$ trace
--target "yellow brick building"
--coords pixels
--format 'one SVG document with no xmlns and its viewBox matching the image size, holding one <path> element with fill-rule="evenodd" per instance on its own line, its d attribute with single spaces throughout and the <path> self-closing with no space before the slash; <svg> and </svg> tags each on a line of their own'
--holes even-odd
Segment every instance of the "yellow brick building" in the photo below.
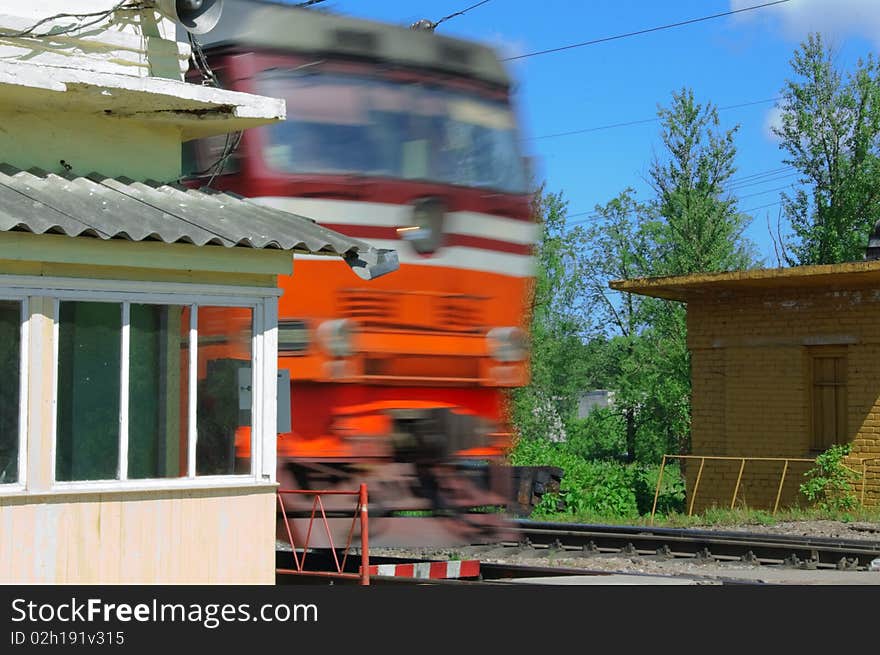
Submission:
<svg viewBox="0 0 880 655">
<path fill-rule="evenodd" d="M 856 482 L 856 491 L 866 505 L 880 505 L 880 260 L 840 264 L 618 281 L 610 283 L 614 289 L 687 303 L 688 348 L 691 354 L 692 398 L 692 454 L 730 457 L 813 458 L 834 443 L 853 443 L 850 465 L 864 474 Z M 746 461 L 735 503 L 755 508 L 773 508 L 779 488 L 784 461 Z M 730 506 L 740 472 L 741 461 L 706 460 L 693 510 L 697 511 L 711 505 Z M 790 462 L 780 496 L 780 507 L 802 501 L 797 490 L 810 463 Z M 699 461 L 687 460 L 688 503 L 691 502 Z"/>
</svg>

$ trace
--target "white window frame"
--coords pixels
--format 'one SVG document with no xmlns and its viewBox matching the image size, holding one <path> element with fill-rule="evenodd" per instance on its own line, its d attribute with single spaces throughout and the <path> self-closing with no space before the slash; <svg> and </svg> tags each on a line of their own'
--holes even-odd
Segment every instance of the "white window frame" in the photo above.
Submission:
<svg viewBox="0 0 880 655">
<path fill-rule="evenodd" d="M 283 291 L 277 288 L 261 287 L 125 281 L 0 275 L 0 286 L 7 285 L 0 293 L 0 298 L 22 301 L 22 384 L 20 414 L 19 482 L 0 485 L 0 496 L 7 492 L 64 493 L 79 491 L 114 491 L 189 488 L 238 487 L 265 484 L 275 485 L 275 423 L 270 419 L 276 410 L 276 394 L 263 394 L 264 389 L 275 390 L 277 370 L 277 300 Z M 128 376 L 129 352 L 122 351 L 120 370 L 120 453 L 116 480 L 56 481 L 57 411 L 59 309 L 61 301 L 106 302 L 119 304 L 124 317 L 120 336 L 122 348 L 127 347 L 130 336 L 127 307 L 131 304 L 187 305 L 191 307 L 189 366 L 188 477 L 171 478 L 127 479 L 127 431 L 121 431 L 127 421 L 128 387 L 123 385 Z M 226 475 L 195 475 L 195 460 L 197 432 L 196 405 L 198 353 L 196 307 L 238 307 L 252 309 L 251 375 L 252 391 L 251 422 L 251 469 L 249 473 Z M 29 297 L 43 297 L 53 300 L 52 362 L 51 430 L 51 479 L 47 490 L 31 490 L 27 482 L 27 433 L 28 403 L 27 364 L 32 344 L 29 339 Z"/>
<path fill-rule="evenodd" d="M 0 483 L 0 492 L 21 491 L 27 487 L 27 456 L 28 442 L 27 438 L 28 416 L 28 396 L 29 382 L 28 378 L 29 344 L 29 293 L 20 290 L 2 289 L 0 293 L 0 301 L 7 301 L 20 302 L 20 341 L 19 364 L 19 405 L 18 428 L 18 468 L 16 482 Z"/>
</svg>

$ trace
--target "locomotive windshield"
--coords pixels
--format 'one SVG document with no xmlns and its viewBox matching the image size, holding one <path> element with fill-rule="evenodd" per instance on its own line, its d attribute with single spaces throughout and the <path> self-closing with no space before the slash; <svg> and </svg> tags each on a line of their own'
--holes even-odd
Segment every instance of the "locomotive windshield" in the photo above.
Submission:
<svg viewBox="0 0 880 655">
<path fill-rule="evenodd" d="M 287 117 L 284 122 L 260 128 L 265 145 L 264 157 L 269 168 L 288 173 L 353 174 L 428 181 L 461 186 L 492 189 L 512 193 L 526 193 L 528 188 L 513 115 L 507 103 L 482 98 L 478 94 L 423 84 L 335 73 L 279 71 L 262 73 L 256 80 L 256 93 L 286 99 Z"/>
</svg>

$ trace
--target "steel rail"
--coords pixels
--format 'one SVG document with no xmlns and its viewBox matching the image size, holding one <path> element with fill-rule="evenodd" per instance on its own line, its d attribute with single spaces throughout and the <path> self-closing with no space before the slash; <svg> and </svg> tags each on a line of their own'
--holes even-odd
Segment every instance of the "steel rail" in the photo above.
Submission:
<svg viewBox="0 0 880 655">
<path fill-rule="evenodd" d="M 588 525 L 517 520 L 511 522 L 512 531 L 519 534 L 519 544 L 540 548 L 550 548 L 598 553 L 615 553 L 723 560 L 736 560 L 769 564 L 785 564 L 809 568 L 866 569 L 873 559 L 880 557 L 880 541 L 857 540 L 754 533 L 632 526 Z"/>
</svg>

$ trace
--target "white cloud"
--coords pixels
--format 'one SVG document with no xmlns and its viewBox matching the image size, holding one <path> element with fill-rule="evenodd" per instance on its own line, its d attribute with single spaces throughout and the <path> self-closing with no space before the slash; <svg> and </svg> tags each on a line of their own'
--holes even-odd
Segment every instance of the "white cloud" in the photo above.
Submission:
<svg viewBox="0 0 880 655">
<path fill-rule="evenodd" d="M 781 129 L 782 123 L 782 111 L 779 106 L 775 106 L 768 110 L 765 116 L 763 126 L 765 136 L 770 140 L 775 142 L 779 142 L 779 137 L 773 132 L 773 128 Z"/>
<path fill-rule="evenodd" d="M 485 40 L 496 52 L 502 58 L 506 58 L 519 57 L 528 52 L 526 43 L 523 40 L 510 38 L 498 32 L 488 34 Z"/>
<path fill-rule="evenodd" d="M 860 36 L 870 39 L 880 47 L 880 0 L 792 0 L 786 3 L 738 14 L 734 17 L 742 23 L 754 21 L 771 21 L 781 27 L 784 37 L 792 41 L 801 41 L 809 32 L 820 32 L 830 40 L 839 42 L 848 36 Z M 731 10 L 742 9 L 762 3 L 756 0 L 730 0 Z"/>
</svg>

